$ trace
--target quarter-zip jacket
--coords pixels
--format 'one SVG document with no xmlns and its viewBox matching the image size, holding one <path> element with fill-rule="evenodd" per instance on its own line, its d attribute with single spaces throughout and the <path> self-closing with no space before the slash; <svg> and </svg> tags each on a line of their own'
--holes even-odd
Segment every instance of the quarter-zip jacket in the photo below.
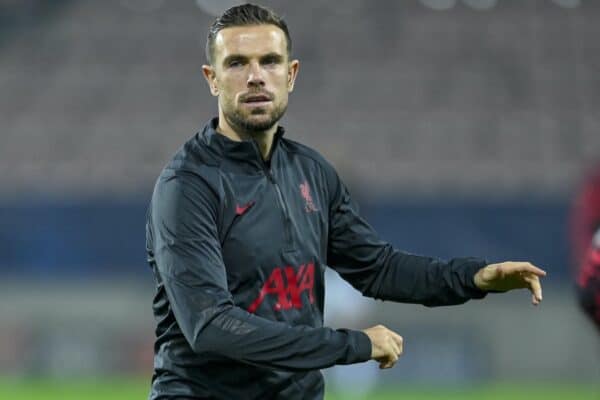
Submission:
<svg viewBox="0 0 600 400">
<path fill-rule="evenodd" d="M 473 283 L 474 273 L 486 264 L 484 260 L 472 258 L 454 259 L 449 262 L 402 252 L 383 241 L 360 215 L 346 188 L 331 165 L 314 150 L 284 137 L 280 127 L 275 135 L 269 164 L 264 162 L 255 141 L 233 141 L 215 131 L 219 120 L 213 119 L 203 130 L 186 142 L 164 169 L 157 180 L 149 208 L 146 228 L 148 261 L 153 271 L 156 287 L 153 309 L 157 325 L 151 399 L 184 398 L 213 399 L 321 399 L 325 390 L 320 369 L 334 365 L 362 362 L 370 359 L 371 345 L 369 338 L 361 331 L 323 327 L 324 268 L 331 267 L 365 296 L 383 300 L 424 304 L 428 306 L 459 304 L 485 295 Z"/>
</svg>

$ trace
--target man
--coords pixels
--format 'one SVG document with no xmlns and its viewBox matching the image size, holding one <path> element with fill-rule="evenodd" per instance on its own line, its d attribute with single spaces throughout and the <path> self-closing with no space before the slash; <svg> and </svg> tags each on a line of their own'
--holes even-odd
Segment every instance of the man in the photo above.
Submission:
<svg viewBox="0 0 600 400">
<path fill-rule="evenodd" d="M 333 167 L 314 150 L 283 137 L 285 131 L 277 124 L 285 111 L 300 65 L 291 58 L 291 42 L 286 24 L 271 11 L 251 4 L 229 9 L 212 24 L 207 40 L 207 64 L 202 69 L 212 94 L 218 98 L 218 116 L 182 147 L 158 178 L 148 212 L 147 249 L 157 288 L 153 308 L 157 320 L 154 371 L 150 398 L 253 399 L 322 399 L 325 387 L 319 369 L 335 365 L 377 360 L 382 368 L 392 368 L 403 351 L 403 337 L 380 325 L 361 331 L 323 327 L 324 267 L 333 268 L 363 294 L 373 298 L 433 306 L 465 303 L 468 299 L 484 297 L 488 291 L 504 291 L 517 288 L 530 288 L 534 305 L 543 300 L 539 278 L 546 273 L 529 263 L 511 262 L 488 265 L 475 257 L 445 261 L 402 253 L 381 239 L 358 214 L 357 208 Z"/>
<path fill-rule="evenodd" d="M 588 315 L 600 332 L 600 228 L 599 226 L 592 240 L 577 276 L 577 287 L 579 302 L 584 312 Z"/>
<path fill-rule="evenodd" d="M 571 246 L 574 260 L 578 299 L 583 311 L 590 317 L 600 332 L 600 163 L 591 168 L 586 176 L 576 197 L 571 212 Z"/>
<path fill-rule="evenodd" d="M 570 219 L 570 238 L 573 261 L 576 271 L 584 263 L 588 249 L 597 230 L 600 226 L 600 162 L 590 168 L 586 173 L 579 188 L 578 189 L 571 208 Z"/>
</svg>

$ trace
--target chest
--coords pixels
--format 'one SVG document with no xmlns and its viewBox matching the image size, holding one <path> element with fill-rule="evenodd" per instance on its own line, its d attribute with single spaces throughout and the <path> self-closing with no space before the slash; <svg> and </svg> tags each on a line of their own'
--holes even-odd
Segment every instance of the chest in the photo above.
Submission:
<svg viewBox="0 0 600 400">
<path fill-rule="evenodd" d="M 230 284 L 230 290 L 245 283 L 264 282 L 276 268 L 292 267 L 297 268 L 311 262 L 323 262 L 326 256 L 328 229 L 328 194 L 321 175 L 302 163 L 292 161 L 273 169 L 250 173 L 230 173 L 222 175 L 225 195 L 222 221 L 220 228 L 220 237 L 223 256 Z"/>
</svg>

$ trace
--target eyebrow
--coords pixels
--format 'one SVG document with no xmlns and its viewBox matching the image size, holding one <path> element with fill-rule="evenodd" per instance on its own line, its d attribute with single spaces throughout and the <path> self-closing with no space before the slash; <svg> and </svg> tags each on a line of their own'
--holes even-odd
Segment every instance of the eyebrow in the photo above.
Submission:
<svg viewBox="0 0 600 400">
<path fill-rule="evenodd" d="M 230 62 L 235 61 L 248 61 L 248 57 L 244 55 L 238 54 L 232 54 L 226 57 L 225 57 L 223 61 L 223 65 L 228 65 Z M 261 62 L 265 60 L 272 59 L 273 59 L 278 62 L 282 61 L 284 58 L 281 54 L 274 52 L 270 52 L 260 57 Z"/>
<path fill-rule="evenodd" d="M 283 61 L 284 57 L 280 54 L 275 52 L 271 52 L 261 57 L 260 60 L 263 61 L 267 59 L 272 59 L 276 61 Z"/>
</svg>

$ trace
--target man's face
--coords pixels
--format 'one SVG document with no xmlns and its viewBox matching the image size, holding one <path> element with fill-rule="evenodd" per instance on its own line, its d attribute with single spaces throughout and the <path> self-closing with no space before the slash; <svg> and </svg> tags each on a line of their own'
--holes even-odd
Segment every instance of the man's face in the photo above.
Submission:
<svg viewBox="0 0 600 400">
<path fill-rule="evenodd" d="M 220 113 L 234 130 L 250 133 L 266 131 L 275 125 L 285 112 L 288 102 L 288 93 L 292 91 L 295 78 L 298 68 L 298 61 L 288 61 L 286 38 L 283 31 L 274 25 L 257 25 L 225 28 L 217 34 L 214 45 L 213 64 L 202 68 L 213 95 L 218 95 Z"/>
</svg>

